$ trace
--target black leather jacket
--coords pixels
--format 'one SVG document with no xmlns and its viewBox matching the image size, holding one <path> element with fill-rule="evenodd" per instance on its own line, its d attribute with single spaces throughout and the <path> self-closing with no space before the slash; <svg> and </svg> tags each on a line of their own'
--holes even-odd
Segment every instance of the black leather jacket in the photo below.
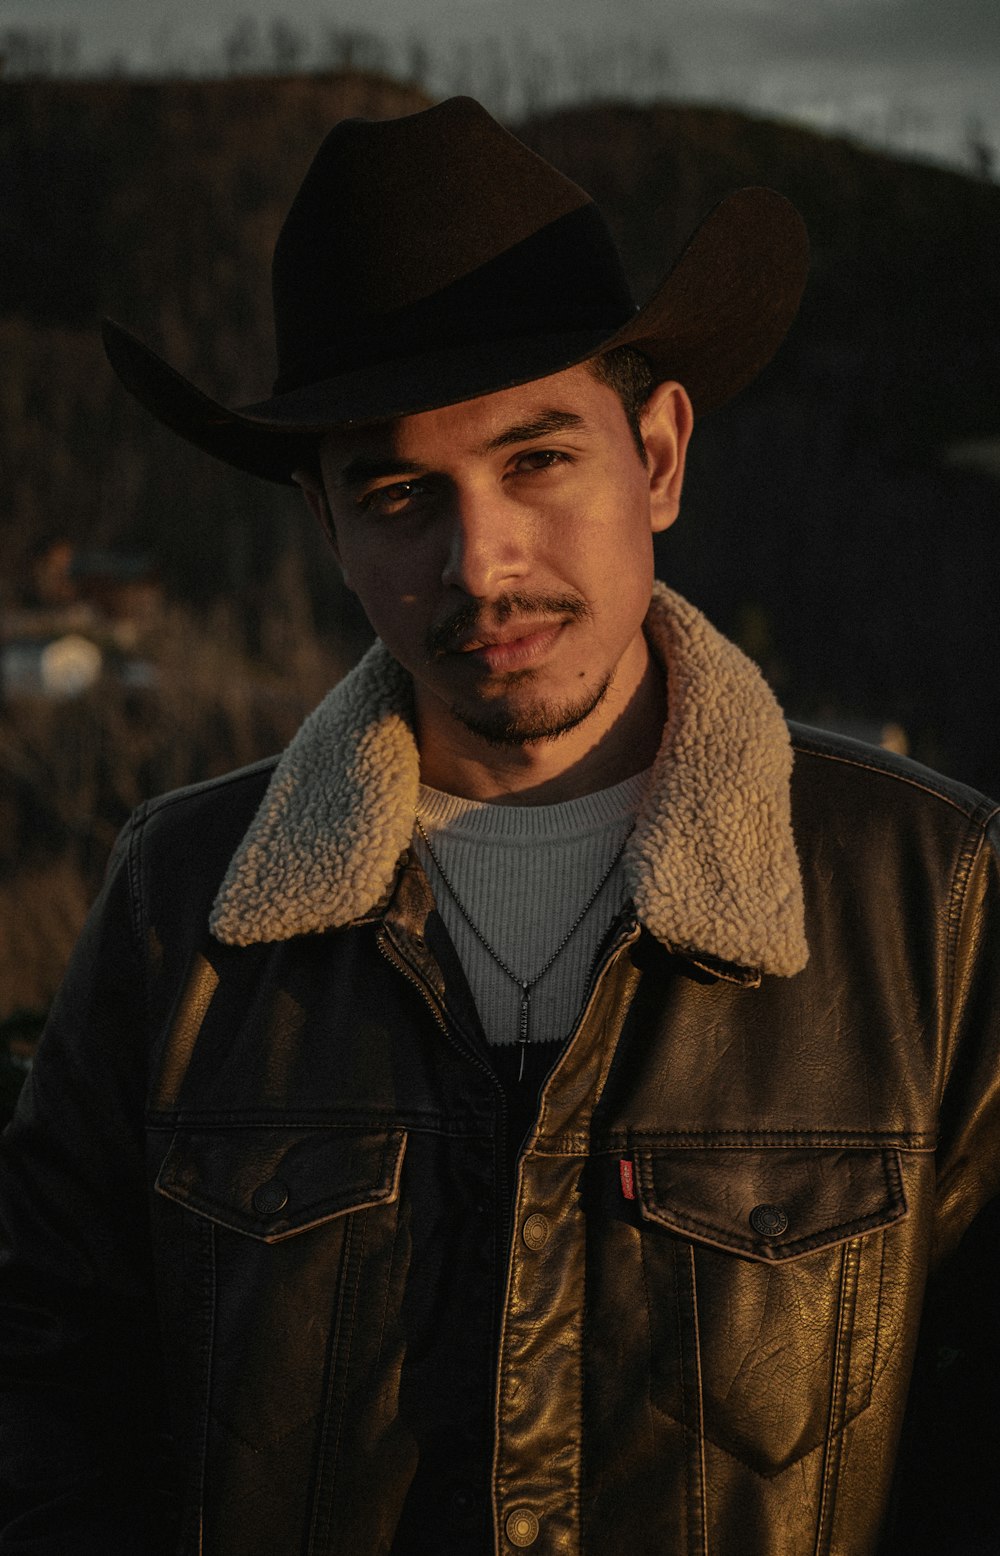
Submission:
<svg viewBox="0 0 1000 1556">
<path fill-rule="evenodd" d="M 505 1101 L 422 871 L 405 855 L 386 898 L 335 929 L 227 944 L 206 929 L 212 902 L 272 776 L 267 764 L 143 807 L 122 839 L 3 1150 L 1 1294 L 4 1317 L 0 1424 L 4 1477 L 0 1550 L 50 1556 L 164 1551 L 211 1556 L 473 1556 L 527 1549 L 544 1556 L 788 1556 L 984 1552 L 1000 1548 L 996 1463 L 996 1196 L 1000 1171 L 998 821 L 993 803 L 884 753 L 798 730 L 791 796 L 810 957 L 793 976 L 664 941 L 633 916 L 612 926 L 579 1025 L 543 1087 L 537 1121 L 508 1180 Z"/>
</svg>

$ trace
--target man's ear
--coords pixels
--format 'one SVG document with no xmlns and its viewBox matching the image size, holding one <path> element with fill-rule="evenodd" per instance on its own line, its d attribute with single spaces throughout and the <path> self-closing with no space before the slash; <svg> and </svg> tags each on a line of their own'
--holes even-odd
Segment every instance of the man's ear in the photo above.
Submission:
<svg viewBox="0 0 1000 1556">
<path fill-rule="evenodd" d="M 322 529 L 342 570 L 342 564 L 328 499 L 322 479 L 309 469 L 299 468 L 292 472 L 292 480 L 301 490 L 307 506 Z"/>
<path fill-rule="evenodd" d="M 674 522 L 679 512 L 687 450 L 693 425 L 693 413 L 690 398 L 680 382 L 670 380 L 659 383 L 649 397 L 640 415 L 640 427 L 646 451 L 650 494 L 651 526 L 654 534 L 665 530 Z"/>
</svg>

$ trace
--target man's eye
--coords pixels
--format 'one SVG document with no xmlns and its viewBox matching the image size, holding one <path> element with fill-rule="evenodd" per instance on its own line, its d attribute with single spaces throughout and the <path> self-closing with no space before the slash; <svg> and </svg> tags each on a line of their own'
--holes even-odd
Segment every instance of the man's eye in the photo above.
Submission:
<svg viewBox="0 0 1000 1556">
<path fill-rule="evenodd" d="M 361 495 L 358 500 L 358 505 L 365 513 L 380 514 L 391 514 L 403 511 L 426 494 L 426 483 L 418 480 L 402 482 L 375 488 Z"/>
<path fill-rule="evenodd" d="M 561 451 L 542 449 L 528 451 L 518 456 L 515 465 L 515 472 L 528 472 L 550 468 L 569 461 L 569 456 Z"/>
</svg>

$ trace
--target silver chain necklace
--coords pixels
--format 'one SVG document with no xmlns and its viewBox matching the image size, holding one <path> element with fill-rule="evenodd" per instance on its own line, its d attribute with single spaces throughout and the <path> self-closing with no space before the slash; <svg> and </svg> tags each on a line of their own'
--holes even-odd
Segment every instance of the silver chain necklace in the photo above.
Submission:
<svg viewBox="0 0 1000 1556">
<path fill-rule="evenodd" d="M 525 1053 L 529 1038 L 530 1007 L 531 991 L 553 965 L 584 920 L 620 861 L 632 830 L 630 826 L 618 850 L 570 927 L 539 970 L 530 978 L 523 978 L 513 971 L 487 940 L 469 913 L 444 869 L 423 825 L 419 813 L 415 813 L 415 825 L 433 863 L 460 914 L 476 938 L 499 968 L 520 990 L 519 1028 L 517 1042 L 520 1048 L 519 1082 L 523 1077 Z"/>
</svg>

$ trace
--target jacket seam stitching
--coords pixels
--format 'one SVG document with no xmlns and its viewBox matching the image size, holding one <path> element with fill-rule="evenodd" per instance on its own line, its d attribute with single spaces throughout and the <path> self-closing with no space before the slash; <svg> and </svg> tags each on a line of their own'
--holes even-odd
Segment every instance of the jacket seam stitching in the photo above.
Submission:
<svg viewBox="0 0 1000 1556">
<path fill-rule="evenodd" d="M 886 1277 L 886 1228 L 882 1228 L 880 1235 L 880 1245 L 877 1301 L 876 1299 L 872 1347 L 872 1358 L 867 1400 L 864 1409 L 870 1406 L 880 1372 L 878 1368 L 879 1352 L 879 1343 Z"/>
<path fill-rule="evenodd" d="M 916 789 L 943 803 L 977 825 L 988 825 L 1000 812 L 1000 805 L 985 796 L 973 794 L 974 803 L 964 804 L 956 797 L 911 773 L 900 771 L 890 765 L 826 747 L 820 741 L 804 743 L 793 738 L 793 747 L 796 758 L 811 757 L 852 767 L 878 774 Z"/>
<path fill-rule="evenodd" d="M 735 1462 L 765 1483 L 773 1482 L 776 1476 L 784 1473 L 795 1465 L 824 1450 L 826 1441 L 825 1432 L 823 1439 L 783 1463 L 778 1470 L 762 1471 L 753 1464 L 740 1452 L 721 1440 L 705 1425 L 704 1440 L 716 1450 Z M 653 1407 L 658 1414 L 684 1428 L 684 1420 L 670 1410 L 654 1402 Z M 862 1406 L 847 1412 L 844 1422 L 845 1427 L 863 1413 L 867 1406 Z"/>
<path fill-rule="evenodd" d="M 329 1377 L 323 1405 L 324 1429 L 321 1435 L 321 1451 L 325 1448 L 331 1407 L 337 1410 L 336 1434 L 327 1470 L 328 1482 L 323 1488 L 323 1507 L 320 1506 L 320 1492 L 318 1488 L 311 1513 L 308 1551 L 317 1551 L 318 1519 L 322 1518 L 327 1531 L 329 1527 L 327 1507 L 332 1506 L 336 1483 L 341 1471 L 340 1448 L 344 1425 L 347 1376 L 352 1348 L 357 1296 L 367 1230 L 366 1215 L 362 1213 L 347 1224 L 343 1257 L 343 1274 L 330 1346 Z M 353 1246 L 360 1224 L 360 1247 L 357 1253 L 356 1273 L 352 1271 Z M 343 1386 L 339 1388 L 341 1369 L 343 1369 Z"/>
<path fill-rule="evenodd" d="M 259 779 L 275 767 L 278 758 L 272 756 L 246 767 L 165 793 L 143 803 L 141 809 L 149 815 L 157 816 L 166 811 L 222 789 Z"/>
<path fill-rule="evenodd" d="M 687 1370 L 685 1366 L 683 1350 L 684 1327 L 679 1286 L 679 1268 L 678 1251 L 675 1244 L 671 1252 L 671 1259 L 674 1293 L 674 1317 L 676 1340 L 676 1353 L 680 1390 L 681 1415 L 680 1422 L 684 1436 L 685 1452 L 685 1479 L 690 1482 L 689 1452 L 690 1448 L 688 1440 L 690 1432 L 687 1387 Z"/>
<path fill-rule="evenodd" d="M 405 1112 L 391 1112 L 383 1115 L 336 1113 L 332 1116 L 328 1107 L 309 1112 L 300 1109 L 292 1113 L 276 1109 L 265 1112 L 259 1110 L 242 1112 L 234 1117 L 232 1111 L 179 1109 L 170 1111 L 148 1110 L 145 1121 L 149 1130 L 204 1129 L 237 1131 L 249 1128 L 274 1129 L 290 1133 L 305 1129 L 320 1131 L 337 1130 L 403 1131 L 413 1134 L 423 1134 L 464 1141 L 484 1141 L 493 1139 L 493 1131 L 486 1127 L 482 1129 L 448 1128 L 441 1124 L 413 1123 L 413 1116 Z"/>
<path fill-rule="evenodd" d="M 871 1212 L 868 1216 L 843 1222 L 801 1238 L 776 1246 L 773 1256 L 752 1240 L 681 1212 L 672 1212 L 670 1219 L 649 1210 L 650 1219 L 668 1229 L 676 1228 L 708 1237 L 723 1250 L 739 1250 L 769 1264 L 780 1264 L 800 1255 L 860 1237 L 898 1222 L 906 1216 L 905 1208 L 895 1205 L 890 1219 L 880 1219 L 882 1212 Z"/>
<path fill-rule="evenodd" d="M 786 1143 L 804 1143 L 819 1146 L 868 1146 L 872 1149 L 894 1148 L 921 1151 L 932 1150 L 936 1142 L 934 1134 L 927 1132 L 910 1133 L 895 1131 L 876 1132 L 868 1131 L 850 1131 L 836 1132 L 797 1130 L 785 1130 L 745 1132 L 734 1130 L 703 1130 L 647 1131 L 630 1129 L 627 1134 L 631 1140 L 671 1141 L 677 1139 L 714 1139 L 730 1141 L 737 1147 L 744 1142 L 746 1149 L 769 1148 L 764 1142 L 773 1142 L 777 1148 Z M 906 1145 L 897 1145 L 901 1139 L 913 1143 Z M 610 1146 L 606 1155 L 618 1148 Z"/>
<path fill-rule="evenodd" d="M 985 830 L 970 828 L 966 841 L 955 862 L 950 896 L 952 911 L 949 916 L 949 938 L 947 952 L 948 1010 L 950 1026 L 956 998 L 958 959 L 958 948 L 962 923 L 965 918 L 968 895 L 975 867 L 987 844 Z"/>
<path fill-rule="evenodd" d="M 840 1466 L 843 1427 L 852 1348 L 853 1297 L 856 1293 L 857 1271 L 851 1243 L 842 1246 L 836 1335 L 827 1425 L 824 1443 L 819 1510 L 815 1546 L 816 1556 L 826 1556 L 831 1547 L 833 1507 Z"/>
<path fill-rule="evenodd" d="M 394 1221 L 392 1240 L 390 1248 L 384 1288 L 384 1297 L 378 1341 L 373 1369 L 373 1373 L 377 1371 L 381 1359 L 392 1288 L 392 1277 L 400 1228 L 399 1199 L 398 1194 L 394 1202 L 397 1212 Z"/>
<path fill-rule="evenodd" d="M 707 1478 L 705 1458 L 705 1427 L 701 1337 L 698 1316 L 697 1259 L 694 1247 L 689 1247 L 687 1263 L 689 1274 L 689 1296 L 691 1307 L 692 1345 L 692 1356 L 697 1414 L 697 1497 L 698 1503 L 697 1556 L 708 1556 L 707 1500 Z"/>
<path fill-rule="evenodd" d="M 210 1422 L 214 1415 L 212 1404 L 216 1317 L 217 1250 L 215 1228 L 209 1222 L 205 1239 L 208 1257 L 203 1282 L 203 1302 L 206 1298 L 207 1322 L 202 1341 L 204 1376 L 204 1393 L 198 1441 L 197 1489 L 198 1548 L 201 1552 L 204 1535 L 204 1511 Z"/>
</svg>

